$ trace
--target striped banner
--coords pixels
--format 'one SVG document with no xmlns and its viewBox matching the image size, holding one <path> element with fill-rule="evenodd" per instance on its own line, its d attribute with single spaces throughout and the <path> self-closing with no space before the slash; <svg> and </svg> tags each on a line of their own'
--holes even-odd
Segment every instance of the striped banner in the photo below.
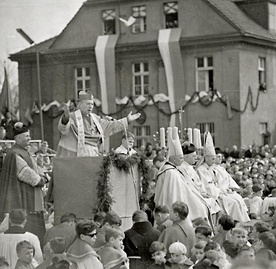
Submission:
<svg viewBox="0 0 276 269">
<path fill-rule="evenodd" d="M 172 29 L 165 29 L 159 30 L 158 44 L 160 53 L 165 67 L 165 69 L 167 84 L 169 100 L 170 108 L 172 112 L 175 111 L 183 105 L 184 101 L 185 91 L 185 87 L 184 72 L 181 52 L 179 42 L 181 32 L 181 28 L 174 28 Z M 170 121 L 170 126 L 176 126 L 176 114 L 172 114 Z"/>
<path fill-rule="evenodd" d="M 116 111 L 116 104 L 114 101 L 116 97 L 116 90 L 115 67 L 115 48 L 119 35 L 104 35 L 102 36 L 98 36 L 95 48 L 96 59 L 97 63 L 99 77 L 101 89 L 102 107 L 102 111 L 107 114 L 112 113 Z"/>
</svg>

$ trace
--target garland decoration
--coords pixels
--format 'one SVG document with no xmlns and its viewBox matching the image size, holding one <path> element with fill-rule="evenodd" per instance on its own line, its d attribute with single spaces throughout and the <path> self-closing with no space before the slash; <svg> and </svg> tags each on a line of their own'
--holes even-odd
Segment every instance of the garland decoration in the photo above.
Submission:
<svg viewBox="0 0 276 269">
<path fill-rule="evenodd" d="M 130 174 L 130 170 L 133 165 L 138 164 L 138 168 L 141 173 L 141 191 L 139 199 L 140 205 L 148 202 L 150 199 L 148 192 L 150 182 L 149 171 L 149 166 L 147 162 L 145 157 L 137 154 L 131 155 L 133 156 L 128 156 L 124 154 L 119 154 L 111 153 L 104 157 L 101 166 L 100 171 L 98 174 L 99 180 L 98 178 L 97 193 L 97 205 L 94 211 L 97 212 L 104 211 L 102 212 L 107 212 L 111 210 L 112 205 L 114 202 L 112 195 L 112 191 L 113 187 L 110 181 L 110 170 L 111 164 L 119 170 Z"/>
</svg>

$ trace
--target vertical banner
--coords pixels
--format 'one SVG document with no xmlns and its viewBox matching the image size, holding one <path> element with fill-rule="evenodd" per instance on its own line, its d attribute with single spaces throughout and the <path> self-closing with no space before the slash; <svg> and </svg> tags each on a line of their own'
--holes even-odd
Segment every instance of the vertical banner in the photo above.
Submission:
<svg viewBox="0 0 276 269">
<path fill-rule="evenodd" d="M 159 30 L 158 44 L 160 53 L 165 67 L 166 78 L 169 98 L 169 102 L 171 111 L 175 111 L 182 105 L 181 101 L 185 95 L 185 88 L 184 71 L 179 41 L 181 33 L 181 28 L 174 28 L 172 29 L 165 29 Z M 176 126 L 176 114 L 172 114 L 170 121 L 170 126 Z"/>
<path fill-rule="evenodd" d="M 96 43 L 95 50 L 96 59 L 98 71 L 101 90 L 102 111 L 106 114 L 108 114 L 116 112 L 116 101 L 115 103 L 116 95 L 116 86 L 115 63 L 115 48 L 119 35 L 104 35 L 102 36 L 98 36 Z M 105 150 L 109 151 L 109 139 L 105 139 Z"/>
</svg>

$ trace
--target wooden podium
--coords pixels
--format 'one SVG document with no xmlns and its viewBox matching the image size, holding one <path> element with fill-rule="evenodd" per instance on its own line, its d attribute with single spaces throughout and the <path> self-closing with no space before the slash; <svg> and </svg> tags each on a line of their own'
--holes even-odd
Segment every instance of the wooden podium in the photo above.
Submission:
<svg viewBox="0 0 276 269">
<path fill-rule="evenodd" d="M 98 173 L 100 170 L 103 157 L 88 157 L 66 158 L 53 158 L 54 167 L 53 172 L 54 184 L 53 191 L 54 195 L 55 215 L 55 224 L 60 223 L 60 217 L 66 213 L 72 213 L 76 214 L 78 218 L 93 218 L 94 212 L 97 202 L 97 195 Z M 110 180 L 112 187 L 112 195 L 114 202 L 111 209 L 116 212 L 122 219 L 122 230 L 129 229 L 132 225 L 131 217 L 134 211 L 139 209 L 140 178 L 140 174 L 138 170 L 138 166 L 134 164 L 129 173 L 119 170 L 115 167 L 111 165 L 110 172 Z"/>
</svg>

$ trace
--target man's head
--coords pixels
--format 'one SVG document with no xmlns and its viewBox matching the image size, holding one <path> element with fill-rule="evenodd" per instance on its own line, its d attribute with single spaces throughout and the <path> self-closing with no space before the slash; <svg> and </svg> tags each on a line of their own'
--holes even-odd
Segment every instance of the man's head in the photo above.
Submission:
<svg viewBox="0 0 276 269">
<path fill-rule="evenodd" d="M 175 156 L 170 156 L 169 159 L 170 162 L 177 166 L 180 166 L 182 164 L 183 160 L 183 155 L 173 155 Z"/>
<path fill-rule="evenodd" d="M 121 249 L 123 248 L 123 244 L 124 234 L 121 230 L 114 228 L 108 227 L 105 231 L 105 240 L 107 244 L 117 249 Z"/>
<path fill-rule="evenodd" d="M 153 163 L 156 167 L 157 168 L 159 169 L 164 163 L 166 161 L 165 157 L 161 155 L 157 155 L 153 160 Z"/>
<path fill-rule="evenodd" d="M 255 223 L 252 230 L 252 238 L 253 240 L 257 240 L 259 239 L 259 235 L 264 232 L 270 231 L 270 229 L 268 225 L 264 222 L 259 221 Z"/>
<path fill-rule="evenodd" d="M 78 237 L 82 240 L 86 242 L 90 245 L 92 246 L 95 244 L 97 232 L 96 229 L 97 228 L 96 224 L 92 221 L 88 220 L 86 220 L 79 222 L 76 226 L 76 232 Z"/>
<path fill-rule="evenodd" d="M 14 209 L 10 212 L 9 217 L 9 219 L 11 226 L 17 226 L 24 227 L 26 223 L 27 219 L 27 214 L 25 210 L 23 209 Z"/>
<path fill-rule="evenodd" d="M 134 144 L 135 138 L 134 134 L 130 132 L 126 132 L 128 133 L 124 133 L 122 137 L 122 145 L 127 149 L 132 149 Z"/>
<path fill-rule="evenodd" d="M 78 107 L 81 111 L 81 112 L 85 114 L 89 114 L 92 113 L 94 105 L 94 98 L 91 92 L 89 91 L 80 91 L 79 94 L 79 100 Z"/>
<path fill-rule="evenodd" d="M 216 156 L 214 155 L 206 155 L 205 158 L 205 162 L 208 166 L 212 166 L 215 162 Z"/>
<path fill-rule="evenodd" d="M 34 248 L 32 244 L 28 241 L 25 240 L 20 242 L 16 245 L 16 252 L 19 260 L 21 260 L 27 263 L 31 263 L 34 255 Z"/>
<path fill-rule="evenodd" d="M 13 131 L 14 139 L 17 145 L 21 146 L 22 148 L 26 148 L 29 146 L 31 137 L 30 136 L 29 130 L 27 126 L 20 122 L 16 122 L 13 127 Z"/>
<path fill-rule="evenodd" d="M 217 147 L 215 148 L 216 156 L 215 163 L 218 164 L 220 164 L 221 163 L 223 159 L 223 155 L 221 149 Z"/>
<path fill-rule="evenodd" d="M 156 223 L 159 227 L 169 216 L 169 208 L 165 205 L 163 206 L 157 205 L 154 210 L 154 218 L 156 222 Z"/>
<path fill-rule="evenodd" d="M 146 222 L 148 221 L 148 217 L 145 211 L 141 210 L 138 210 L 134 212 L 132 216 L 132 221 L 135 223 L 142 222 Z"/>
<path fill-rule="evenodd" d="M 179 219 L 184 220 L 186 219 L 189 213 L 189 209 L 187 205 L 188 204 L 186 204 L 182 202 L 178 201 L 172 204 L 172 211 L 170 213 L 170 219 L 174 221 Z"/>
<path fill-rule="evenodd" d="M 182 148 L 184 160 L 185 162 L 191 165 L 194 165 L 196 163 L 197 159 L 197 155 L 195 146 L 191 143 L 187 142 L 185 142 L 182 144 Z"/>
</svg>

